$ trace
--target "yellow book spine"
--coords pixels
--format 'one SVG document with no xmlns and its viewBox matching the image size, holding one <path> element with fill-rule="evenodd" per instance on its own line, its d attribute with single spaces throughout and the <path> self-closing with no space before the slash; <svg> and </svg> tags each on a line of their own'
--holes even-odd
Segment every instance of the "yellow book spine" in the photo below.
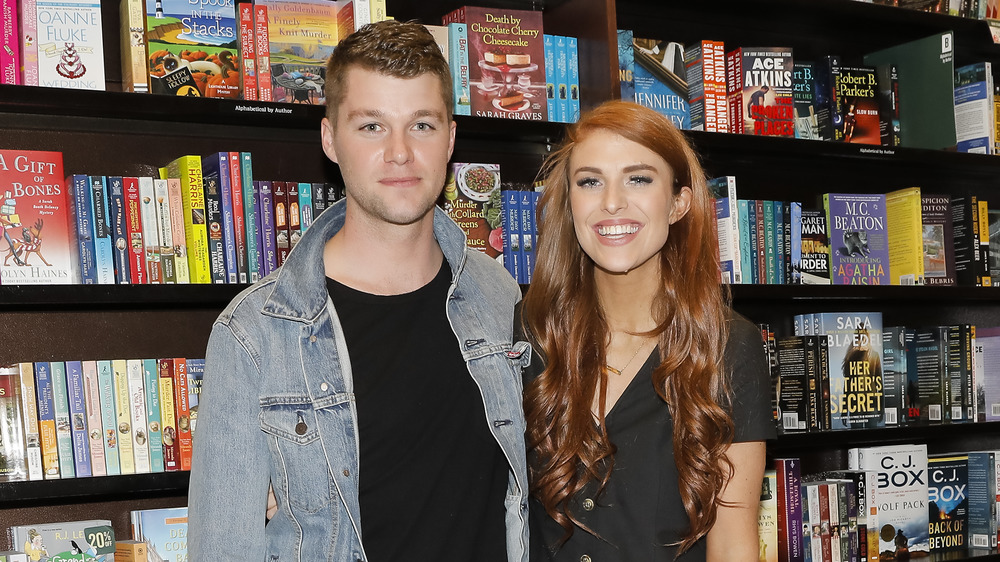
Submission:
<svg viewBox="0 0 1000 562">
<path fill-rule="evenodd" d="M 127 366 L 127 362 L 123 359 L 114 359 L 112 365 L 116 412 L 119 459 L 121 474 L 135 474 L 135 464 L 132 443 L 130 407 Z"/>
<path fill-rule="evenodd" d="M 371 0 L 371 22 L 374 23 L 388 19 L 387 18 L 386 4 L 385 0 Z"/>
<path fill-rule="evenodd" d="M 201 161 L 201 157 L 197 155 L 185 155 L 171 162 L 166 168 L 166 175 L 161 171 L 161 177 L 167 179 L 172 177 L 180 179 L 185 232 L 185 240 L 187 248 L 190 280 L 193 283 L 211 283 L 211 269 L 205 220 L 205 205 Z"/>
<path fill-rule="evenodd" d="M 886 211 L 889 253 L 890 281 L 892 285 L 924 285 L 924 269 L 921 190 L 918 186 L 894 191 L 886 194 Z"/>
<path fill-rule="evenodd" d="M 122 0 L 120 4 L 120 36 L 122 48 L 122 86 L 124 91 L 143 93 L 149 92 L 149 77 L 147 59 L 146 26 L 146 19 L 145 8 L 143 0 Z"/>
<path fill-rule="evenodd" d="M 164 467 L 166 471 L 174 471 L 179 470 L 180 466 L 178 455 L 176 422 L 175 421 L 175 406 L 172 373 L 172 366 L 161 360 L 159 364 L 160 371 L 159 376 L 159 391 L 160 401 L 162 441 L 164 457 Z"/>
<path fill-rule="evenodd" d="M 979 211 L 978 216 L 978 222 L 979 238 L 982 256 L 988 256 L 989 248 L 989 224 L 988 201 L 979 197 L 978 204 Z M 981 282 L 981 286 L 992 286 L 991 276 L 987 264 L 984 275 L 980 276 Z"/>
</svg>

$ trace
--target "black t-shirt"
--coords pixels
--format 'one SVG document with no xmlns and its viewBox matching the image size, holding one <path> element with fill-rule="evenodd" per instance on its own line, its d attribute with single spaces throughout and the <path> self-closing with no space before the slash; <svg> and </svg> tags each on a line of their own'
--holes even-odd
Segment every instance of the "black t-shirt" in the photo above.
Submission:
<svg viewBox="0 0 1000 562">
<path fill-rule="evenodd" d="M 579 561 L 586 554 L 595 562 L 673 560 L 677 549 L 666 545 L 679 541 L 690 524 L 681 499 L 677 472 L 673 457 L 672 419 L 669 409 L 657 394 L 651 380 L 652 371 L 659 363 L 659 352 L 654 350 L 605 418 L 609 438 L 617 447 L 612 475 L 603 492 L 597 496 L 597 483 L 591 482 L 570 500 L 570 511 L 578 519 L 601 536 L 602 540 L 577 527 L 568 542 L 552 556 L 551 549 L 564 534 L 564 529 L 547 515 L 539 502 L 531 501 L 532 535 L 532 560 Z M 776 437 L 770 406 L 770 378 L 759 330 L 743 317 L 734 313 L 724 357 L 725 364 L 733 367 L 732 385 L 734 397 L 735 442 L 763 440 Z M 706 559 L 705 542 L 702 538 L 679 559 L 691 561 Z M 543 366 L 533 360 L 528 377 L 538 376 Z"/>
<path fill-rule="evenodd" d="M 380 297 L 360 292 L 328 278 L 328 287 L 344 332 L 352 370 L 357 407 L 360 455 L 359 494 L 363 542 L 369 561 L 378 562 L 401 560 L 470 561 L 506 561 L 505 499 L 510 467 L 489 428 L 481 393 L 461 355 L 460 346 L 445 313 L 451 271 L 445 262 L 433 281 L 412 293 Z"/>
</svg>

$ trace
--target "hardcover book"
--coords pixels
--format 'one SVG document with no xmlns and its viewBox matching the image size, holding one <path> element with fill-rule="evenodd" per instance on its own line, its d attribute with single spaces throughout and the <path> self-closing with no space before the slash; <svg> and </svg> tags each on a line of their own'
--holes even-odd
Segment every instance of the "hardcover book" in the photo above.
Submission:
<svg viewBox="0 0 1000 562">
<path fill-rule="evenodd" d="M 956 284 L 955 255 L 954 233 L 952 223 L 952 212 L 948 195 L 921 193 L 922 205 L 921 218 L 922 222 L 923 256 L 925 281 L 927 285 L 942 285 L 947 286 Z"/>
<path fill-rule="evenodd" d="M 273 81 L 271 76 L 270 57 L 267 7 L 256 2 L 253 6 L 253 19 L 255 44 L 254 53 L 256 58 L 258 99 L 262 101 L 274 101 Z"/>
<path fill-rule="evenodd" d="M 820 140 L 820 135 L 815 96 L 814 62 L 796 61 L 793 67 L 793 109 L 795 120 L 795 138 L 815 140 Z"/>
<path fill-rule="evenodd" d="M 876 75 L 874 67 L 857 66 L 841 66 L 833 72 L 834 101 L 837 110 L 833 118 L 834 140 L 849 143 L 879 145 L 881 141 Z"/>
<path fill-rule="evenodd" d="M 731 115 L 730 121 L 733 132 L 756 135 L 793 137 L 795 133 L 793 86 L 792 78 L 794 65 L 792 48 L 783 47 L 741 47 L 727 52 L 727 90 Z"/>
<path fill-rule="evenodd" d="M 146 17 L 144 0 L 122 0 L 119 5 L 121 58 L 122 80 L 122 90 L 128 92 L 145 93 L 149 92 L 148 52 L 146 38 Z"/>
<path fill-rule="evenodd" d="M 240 67 L 241 89 L 244 99 L 256 101 L 259 97 L 257 81 L 257 66 L 254 31 L 254 23 L 253 4 L 249 2 L 241 2 L 236 5 L 237 9 L 238 29 L 240 43 L 239 48 L 241 55 L 242 63 Z"/>
<path fill-rule="evenodd" d="M 74 268 L 74 254 L 77 250 L 70 225 L 70 198 L 65 186 L 62 153 L 26 150 L 0 150 L 0 224 L 3 230 L 3 238 L 0 242 L 0 249 L 4 254 L 3 263 L 0 267 L 0 285 L 38 284 L 70 284 L 78 282 L 78 270 Z"/>
<path fill-rule="evenodd" d="M 923 285 L 925 273 L 924 269 L 921 190 L 918 186 L 896 190 L 885 195 L 886 219 L 889 251 L 890 283 L 894 285 Z"/>
<path fill-rule="evenodd" d="M 538 11 L 468 6 L 463 6 L 444 16 L 442 24 L 463 23 L 468 25 L 467 34 L 468 38 L 471 100 L 471 114 L 475 116 L 540 121 L 547 120 L 548 114 L 546 94 L 545 63 L 542 12 Z"/>
<path fill-rule="evenodd" d="M 829 231 L 831 279 L 834 285 L 888 285 L 890 280 L 889 265 L 889 253 L 886 224 L 885 194 L 850 194 L 826 193 L 823 197 Z"/>
<path fill-rule="evenodd" d="M 131 511 L 132 539 L 144 542 L 147 546 L 147 554 L 151 560 L 159 560 L 163 562 L 184 562 L 188 560 L 187 553 L 187 546 L 188 512 L 187 507 L 139 510 Z"/>
<path fill-rule="evenodd" d="M 96 0 L 36 0 L 37 20 L 38 82 L 39 86 L 93 90 L 106 90 L 102 16 L 100 2 Z"/>
<path fill-rule="evenodd" d="M 626 47 L 619 46 L 619 57 L 630 57 L 622 63 L 626 66 L 625 72 L 630 78 L 622 83 L 623 99 L 632 100 L 639 104 L 650 108 L 667 117 L 675 127 L 682 130 L 691 129 L 689 94 L 684 66 L 684 46 L 680 43 L 635 37 L 631 31 L 625 33 L 630 42 Z M 624 97 L 626 92 L 631 92 L 630 97 Z"/>
<path fill-rule="evenodd" d="M 831 429 L 874 428 L 885 426 L 882 399 L 882 316 L 880 312 L 832 312 L 814 314 L 819 323 L 817 333 L 827 335 L 829 356 L 826 364 L 829 370 Z"/>
<path fill-rule="evenodd" d="M 931 551 L 944 551 L 966 549 L 968 545 L 967 541 L 969 520 L 967 491 L 968 487 L 968 463 L 969 459 L 967 455 L 933 455 L 928 457 L 928 503 L 930 532 L 929 545 Z"/>
<path fill-rule="evenodd" d="M 161 94 L 236 99 L 241 99 L 239 35 L 236 10 L 233 2 L 204 2 L 192 4 L 186 0 L 146 0 L 146 39 L 148 46 L 148 64 L 151 92 Z"/>
<path fill-rule="evenodd" d="M 499 164 L 479 163 L 452 163 L 442 198 L 442 206 L 446 212 L 466 234 L 468 247 L 480 251 L 493 258 L 501 257 L 503 250 L 501 181 Z"/>
<path fill-rule="evenodd" d="M 987 61 L 964 66 L 955 69 L 955 102 L 956 139 L 958 152 L 985 154 L 993 154 L 996 140 L 995 131 L 996 118 L 992 99 L 994 88 L 991 62 Z"/>
<path fill-rule="evenodd" d="M 45 560 L 53 562 L 61 560 L 73 560 L 85 562 L 114 562 L 115 540 L 114 531 L 110 520 L 96 519 L 97 520 L 70 521 L 10 526 L 9 533 L 12 545 L 27 552 L 31 560 Z"/>
<path fill-rule="evenodd" d="M 830 247 L 827 226 L 827 219 L 823 210 L 803 208 L 801 212 L 801 258 L 798 264 L 793 264 L 793 268 L 797 267 L 802 284 L 830 284 Z"/>
</svg>

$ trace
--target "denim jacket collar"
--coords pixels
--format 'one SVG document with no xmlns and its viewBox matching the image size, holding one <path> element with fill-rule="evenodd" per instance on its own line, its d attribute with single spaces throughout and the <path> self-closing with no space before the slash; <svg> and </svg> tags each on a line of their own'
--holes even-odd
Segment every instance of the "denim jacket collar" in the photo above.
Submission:
<svg viewBox="0 0 1000 562">
<path fill-rule="evenodd" d="M 345 221 L 346 199 L 336 203 L 318 216 L 309 229 L 320 231 L 321 235 L 303 236 L 278 272 L 272 291 L 265 302 L 262 310 L 264 314 L 305 322 L 313 322 L 326 307 L 328 296 L 325 271 L 323 260 L 315 257 L 323 255 L 323 245 L 343 227 Z M 433 223 L 434 235 L 452 271 L 452 285 L 457 284 L 465 265 L 467 248 L 465 234 L 439 207 L 435 207 Z"/>
</svg>

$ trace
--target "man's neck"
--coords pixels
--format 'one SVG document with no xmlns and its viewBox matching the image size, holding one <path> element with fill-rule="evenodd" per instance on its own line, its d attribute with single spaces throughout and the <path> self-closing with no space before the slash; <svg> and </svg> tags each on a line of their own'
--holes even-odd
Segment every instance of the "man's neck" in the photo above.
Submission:
<svg viewBox="0 0 1000 562">
<path fill-rule="evenodd" d="M 352 220 L 349 212 L 343 228 L 326 243 L 323 256 L 326 276 L 357 290 L 376 295 L 393 295 L 411 292 L 425 285 L 433 279 L 440 269 L 443 254 L 433 233 L 433 214 L 428 215 L 427 220 L 410 225 L 371 224 L 361 220 Z"/>
</svg>

